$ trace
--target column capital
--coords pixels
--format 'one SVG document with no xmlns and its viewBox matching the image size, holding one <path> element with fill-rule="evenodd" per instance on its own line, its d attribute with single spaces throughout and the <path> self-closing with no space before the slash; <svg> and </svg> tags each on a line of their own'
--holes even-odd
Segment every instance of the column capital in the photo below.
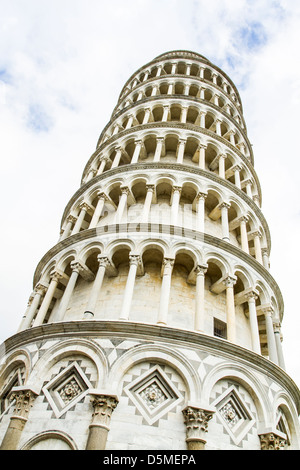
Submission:
<svg viewBox="0 0 300 470">
<path fill-rule="evenodd" d="M 172 270 L 174 265 L 175 259 L 171 258 L 164 258 L 162 262 L 162 266 L 163 274 L 168 268 L 171 272 Z"/>
<path fill-rule="evenodd" d="M 80 205 L 80 209 L 86 210 L 87 212 L 93 209 L 91 207 L 88 203 L 85 202 L 82 202 Z"/>
<path fill-rule="evenodd" d="M 128 196 L 130 194 L 130 190 L 129 187 L 125 186 L 121 186 L 123 187 L 120 187 L 120 189 L 122 193 L 122 194 L 126 194 Z"/>
<path fill-rule="evenodd" d="M 201 199 L 206 199 L 208 194 L 203 192 L 201 192 L 199 191 L 196 196 L 196 200 L 199 201 Z"/>
<path fill-rule="evenodd" d="M 207 145 L 202 143 L 199 143 L 198 147 L 199 151 L 201 149 L 207 149 Z M 200 111 L 200 115 L 202 113 L 205 114 L 203 111 L 201 112 Z"/>
<path fill-rule="evenodd" d="M 35 293 L 40 295 L 44 295 L 47 290 L 48 286 L 47 284 L 47 286 L 44 284 L 40 282 L 41 283 L 39 283 L 35 286 L 34 291 Z"/>
<path fill-rule="evenodd" d="M 77 261 L 72 261 L 70 264 L 70 266 L 73 272 L 76 271 L 74 272 L 80 273 L 80 270 L 81 272 L 83 268 L 82 268 L 81 264 Z"/>
<path fill-rule="evenodd" d="M 230 203 L 224 202 L 223 202 L 219 205 L 219 209 L 223 209 L 224 208 L 229 209 L 231 207 Z"/>
<path fill-rule="evenodd" d="M 237 278 L 238 277 L 229 275 L 223 279 L 223 284 L 224 282 L 225 287 L 232 287 L 236 284 L 237 280 Z"/>
<path fill-rule="evenodd" d="M 116 395 L 111 395 L 99 392 L 95 390 L 91 390 L 89 393 L 91 397 L 91 401 L 93 408 L 92 421 L 92 425 L 97 426 L 103 427 L 109 430 L 109 427 L 111 416 L 119 401 Z"/>
<path fill-rule="evenodd" d="M 99 263 L 99 266 L 104 267 L 110 266 L 111 264 L 111 263 L 108 257 L 104 255 L 101 255 L 101 254 L 97 256 L 97 259 Z"/>
<path fill-rule="evenodd" d="M 172 188 L 172 193 L 177 192 L 181 193 L 182 189 L 182 188 L 181 186 L 173 185 Z"/>
<path fill-rule="evenodd" d="M 197 265 L 194 270 L 197 276 L 198 275 L 205 275 L 207 271 L 208 267 L 208 265 L 204 264 L 206 265 Z"/>
<path fill-rule="evenodd" d="M 149 191 L 154 192 L 155 188 L 155 184 L 146 184 L 146 188 L 147 192 Z"/>
<path fill-rule="evenodd" d="M 244 214 L 245 215 L 240 216 L 238 220 L 240 221 L 238 222 L 246 222 L 246 224 L 249 220 L 249 216 L 248 216 Z"/>
<path fill-rule="evenodd" d="M 77 218 L 70 214 L 70 216 L 69 214 L 66 220 L 68 221 L 66 222 L 69 222 L 76 223 L 77 219 Z"/>
<path fill-rule="evenodd" d="M 286 438 L 281 435 L 281 432 L 280 434 L 276 432 L 270 432 L 262 434 L 259 435 L 261 447 L 261 450 L 279 450 L 285 447 L 286 443 L 287 443 Z"/>
<path fill-rule="evenodd" d="M 13 387 L 10 397 L 11 400 L 15 400 L 14 416 L 27 421 L 30 409 L 33 405 L 35 399 L 38 395 L 38 393 L 27 387 L 21 386 Z"/>
<path fill-rule="evenodd" d="M 56 271 L 52 271 L 50 274 L 50 279 L 54 281 L 59 282 L 63 277 L 64 276 L 60 273 Z"/>
<path fill-rule="evenodd" d="M 109 198 L 108 197 L 103 191 L 99 190 L 97 193 L 97 198 L 100 199 L 104 199 L 106 202 Z"/>
<path fill-rule="evenodd" d="M 258 297 L 258 292 L 254 289 L 250 291 L 245 294 L 245 297 L 248 302 L 252 300 L 254 300 L 255 301 Z"/>
<path fill-rule="evenodd" d="M 140 255 L 132 254 L 130 254 L 129 257 L 129 262 L 130 266 L 132 265 L 136 265 L 138 267 L 142 265 L 142 259 Z"/>
<path fill-rule="evenodd" d="M 206 410 L 200 407 L 192 406 L 188 406 L 182 410 L 184 418 L 184 422 L 186 426 L 186 442 L 193 441 L 200 441 L 206 444 L 206 440 L 204 439 L 205 435 L 208 431 L 208 422 L 212 419 L 214 411 L 210 410 Z"/>
</svg>

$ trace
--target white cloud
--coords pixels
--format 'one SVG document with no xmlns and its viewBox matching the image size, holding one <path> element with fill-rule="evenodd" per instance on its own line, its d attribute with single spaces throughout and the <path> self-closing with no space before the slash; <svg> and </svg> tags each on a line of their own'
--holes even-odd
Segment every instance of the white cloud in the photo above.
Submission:
<svg viewBox="0 0 300 470">
<path fill-rule="evenodd" d="M 124 83 L 135 70 L 161 53 L 175 49 L 195 50 L 221 67 L 238 86 L 243 103 L 250 141 L 254 144 L 255 167 L 262 185 L 263 211 L 270 226 L 272 241 L 271 265 L 273 274 L 283 292 L 286 308 L 283 329 L 287 368 L 300 385 L 300 366 L 295 359 L 296 336 L 300 323 L 295 289 L 299 260 L 297 245 L 300 231 L 299 186 L 298 182 L 299 164 L 297 141 L 299 123 L 298 112 L 300 93 L 299 45 L 300 5 L 292 0 L 185 0 L 143 0 L 127 1 L 71 0 L 44 2 L 37 0 L 15 0 L 1 4 L 0 49 L 0 132 L 2 223 L 1 315 L 2 323 L 0 341 L 15 333 L 31 291 L 33 274 L 39 260 L 58 240 L 60 220 L 65 206 L 78 187 L 85 163 L 93 152 L 100 133 L 108 121 Z"/>
</svg>

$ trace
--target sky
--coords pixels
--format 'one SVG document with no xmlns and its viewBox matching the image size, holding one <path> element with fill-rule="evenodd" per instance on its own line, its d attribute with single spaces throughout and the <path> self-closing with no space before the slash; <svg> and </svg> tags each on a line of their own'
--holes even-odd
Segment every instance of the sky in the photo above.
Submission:
<svg viewBox="0 0 300 470">
<path fill-rule="evenodd" d="M 58 241 L 61 218 L 66 205 L 79 186 L 84 166 L 94 151 L 100 133 L 109 120 L 124 84 L 136 70 L 162 53 L 172 50 L 191 50 L 203 55 L 220 68 L 233 80 L 240 93 L 250 141 L 253 145 L 254 163 L 262 188 L 262 210 L 271 231 L 271 273 L 277 282 L 283 295 L 285 308 L 282 329 L 286 370 L 300 388 L 300 368 L 298 332 L 300 328 L 300 313 L 298 293 L 298 272 L 300 264 L 300 151 L 297 142 L 300 130 L 299 109 L 300 99 L 300 3 L 295 0 L 129 0 L 0 0 L 0 142 L 1 248 L 0 293 L 1 298 L 0 321 L 0 343 L 17 331 L 31 293 L 34 271 L 41 258 Z"/>
</svg>

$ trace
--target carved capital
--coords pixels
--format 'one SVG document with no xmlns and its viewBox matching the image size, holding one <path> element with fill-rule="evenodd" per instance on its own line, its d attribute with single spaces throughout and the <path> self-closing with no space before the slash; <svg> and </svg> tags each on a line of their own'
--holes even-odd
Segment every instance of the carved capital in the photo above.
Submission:
<svg viewBox="0 0 300 470">
<path fill-rule="evenodd" d="M 237 280 L 236 276 L 232 276 L 228 275 L 223 281 L 223 282 L 226 288 L 227 287 L 232 287 L 236 284 Z"/>
<path fill-rule="evenodd" d="M 91 400 L 93 407 L 92 421 L 92 425 L 97 425 L 109 429 L 109 427 L 111 416 L 114 410 L 118 404 L 118 398 L 113 395 L 99 394 L 91 392 Z"/>
<path fill-rule="evenodd" d="M 197 201 L 201 200 L 205 200 L 207 197 L 207 193 L 199 192 L 198 194 L 197 192 L 196 199 Z"/>
<path fill-rule="evenodd" d="M 134 265 L 138 266 L 141 265 L 142 261 L 141 256 L 139 255 L 129 255 L 129 263 L 130 265 Z"/>
<path fill-rule="evenodd" d="M 261 447 L 261 450 L 281 450 L 286 444 L 287 443 L 285 438 L 273 432 L 263 434 L 259 435 Z"/>
<path fill-rule="evenodd" d="M 207 410 L 192 406 L 188 406 L 182 411 L 184 418 L 184 422 L 186 426 L 186 441 L 195 440 L 199 440 L 204 441 L 204 437 L 208 430 L 208 422 L 213 418 L 213 412 Z"/>
<path fill-rule="evenodd" d="M 100 267 L 105 267 L 105 268 L 111 264 L 109 258 L 105 256 L 99 255 L 98 254 L 97 260 L 98 258 L 99 266 Z"/>
<path fill-rule="evenodd" d="M 83 202 L 80 206 L 80 208 L 81 210 L 85 210 L 87 212 L 92 209 L 91 208 L 86 202 Z"/>
<path fill-rule="evenodd" d="M 196 275 L 200 275 L 204 276 L 206 274 L 208 267 L 207 265 L 197 265 L 195 269 L 195 271 Z"/>
<path fill-rule="evenodd" d="M 30 408 L 32 407 L 37 394 L 30 389 L 23 388 L 19 389 L 17 387 L 12 389 L 12 393 L 10 396 L 11 401 L 15 400 L 14 417 L 20 418 L 27 421 Z"/>
<path fill-rule="evenodd" d="M 71 215 L 70 214 L 67 218 L 67 222 L 70 222 L 75 224 L 77 219 L 77 218 Z"/>
</svg>

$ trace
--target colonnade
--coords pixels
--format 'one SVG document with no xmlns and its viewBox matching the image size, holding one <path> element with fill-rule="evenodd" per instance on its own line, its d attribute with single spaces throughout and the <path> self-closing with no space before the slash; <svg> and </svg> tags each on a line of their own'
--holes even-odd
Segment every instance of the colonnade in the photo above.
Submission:
<svg viewBox="0 0 300 470">
<path fill-rule="evenodd" d="M 174 82 L 168 85 L 166 90 L 158 84 L 153 86 L 151 93 L 143 90 L 138 93 L 135 100 L 127 100 L 124 106 L 124 110 L 120 109 L 114 118 L 106 127 L 99 142 L 103 142 L 116 134 L 122 130 L 126 130 L 136 126 L 143 125 L 153 122 L 177 122 L 183 124 L 193 124 L 199 127 L 209 129 L 228 140 L 234 145 L 244 142 L 242 134 L 245 130 L 240 115 L 233 112 L 231 105 L 223 101 L 220 95 L 202 87 L 199 90 L 191 85 L 184 85 L 184 89 L 182 94 L 178 93 L 181 91 Z M 197 93 L 196 96 L 190 95 L 191 92 Z M 185 103 L 181 102 L 184 95 Z M 197 98 L 196 102 L 193 98 Z"/>
<path fill-rule="evenodd" d="M 232 87 L 224 76 L 216 72 L 216 70 L 209 68 L 207 65 L 190 62 L 175 61 L 170 63 L 171 62 L 157 64 L 149 68 L 147 68 L 137 75 L 127 84 L 125 86 L 120 96 L 119 101 L 124 99 L 124 97 L 133 91 L 139 85 L 146 82 L 150 79 L 175 75 L 183 75 L 191 78 L 195 77 L 203 81 L 210 82 L 215 86 L 219 88 L 239 107 L 240 103 L 238 102 L 236 94 Z"/>
<path fill-rule="evenodd" d="M 85 229 L 95 228 L 99 223 L 103 214 L 104 208 L 106 203 L 110 204 L 115 213 L 112 223 L 118 224 L 122 222 L 127 222 L 126 212 L 129 204 L 129 197 L 132 193 L 128 186 L 120 186 L 120 196 L 117 208 L 107 193 L 100 190 L 97 195 L 97 202 L 95 207 L 85 202 L 80 203 L 78 217 L 74 217 L 71 213 L 67 216 L 65 226 L 60 241 L 78 233 L 83 229 L 83 221 L 88 211 L 91 219 Z M 239 228 L 240 232 L 240 244 L 241 248 L 245 253 L 250 254 L 249 245 L 250 240 L 254 240 L 254 257 L 259 263 L 263 264 L 266 269 L 269 269 L 268 262 L 269 264 L 267 249 L 263 249 L 261 243 L 262 231 L 258 228 L 248 233 L 247 224 L 250 218 L 245 214 L 240 214 L 234 219 L 229 221 L 228 211 L 231 206 L 229 202 L 220 201 L 214 208 L 208 216 L 213 220 L 221 219 L 222 233 L 222 240 L 230 242 L 230 233 Z M 205 201 L 207 197 L 207 193 L 199 191 L 195 198 L 195 224 L 194 229 L 200 232 L 205 232 Z M 136 220 L 140 223 L 146 223 L 150 221 L 150 213 L 152 205 L 154 202 L 155 188 L 155 184 L 145 184 L 146 193 L 142 209 L 140 210 Z M 182 186 L 173 185 L 171 189 L 172 192 L 170 200 L 170 224 L 176 226 L 178 222 L 179 209 Z"/>
<path fill-rule="evenodd" d="M 207 155 L 208 145 L 203 142 L 187 137 L 180 136 L 177 145 L 172 148 L 174 163 L 181 164 L 191 164 L 201 170 L 206 170 L 216 172 L 219 177 L 226 180 L 230 179 L 237 188 L 244 191 L 249 198 L 253 199 L 256 204 L 260 205 L 260 199 L 255 188 L 255 178 L 251 176 L 243 163 L 232 163 L 227 153 L 223 152 L 215 153 L 213 160 L 208 160 Z M 104 151 L 99 156 L 95 157 L 88 170 L 85 176 L 84 183 L 88 183 L 93 178 L 102 174 L 109 169 L 113 169 L 125 164 L 134 164 L 148 162 L 158 163 L 160 162 L 164 163 L 166 154 L 168 154 L 168 136 L 158 136 L 153 138 L 153 142 L 155 139 L 155 149 L 151 152 L 147 150 L 147 144 L 144 138 L 130 139 L 122 145 L 118 145 Z M 127 143 L 133 146 L 132 155 L 129 154 L 126 148 Z M 240 176 L 244 174 L 246 175 L 243 180 Z M 225 164 L 228 160 L 228 165 Z"/>
<path fill-rule="evenodd" d="M 55 317 L 52 321 L 57 322 L 63 321 L 79 275 L 93 282 L 93 286 L 82 319 L 94 318 L 96 305 L 107 269 L 114 270 L 114 276 L 118 273 L 108 256 L 100 254 L 98 258 L 98 270 L 96 276 L 92 274 L 84 263 L 76 261 L 71 262 L 72 271 L 61 299 Z M 43 324 L 50 304 L 54 296 L 58 281 L 63 277 L 63 273 L 52 271 L 50 278 L 50 283 L 47 287 L 41 284 L 36 286 L 29 309 L 23 322 L 20 327 L 20 331 L 30 327 L 32 323 L 34 327 Z M 236 276 L 227 274 L 217 281 L 210 289 L 214 294 L 219 294 L 225 291 L 226 301 L 227 341 L 236 343 L 236 326 L 235 303 L 241 302 L 241 293 L 235 299 L 234 286 L 237 280 Z M 144 274 L 142 256 L 132 253 L 129 257 L 129 269 L 119 319 L 126 321 L 130 320 L 130 313 L 136 279 L 137 275 Z M 171 258 L 163 258 L 162 271 L 161 291 L 156 324 L 161 325 L 168 325 L 168 310 L 172 279 L 172 272 L 175 260 Z M 194 317 L 194 331 L 204 332 L 205 304 L 205 274 L 207 270 L 207 265 L 197 265 L 194 269 L 196 289 Z M 278 325 L 274 334 L 273 311 L 271 305 L 259 306 L 259 313 L 265 316 L 268 349 L 270 360 L 284 368 L 281 346 L 281 341 L 274 337 L 279 332 Z M 258 313 L 255 302 L 258 295 L 254 287 L 243 293 L 242 302 L 248 302 L 251 339 L 253 351 L 261 355 L 260 340 L 257 317 Z"/>
</svg>

